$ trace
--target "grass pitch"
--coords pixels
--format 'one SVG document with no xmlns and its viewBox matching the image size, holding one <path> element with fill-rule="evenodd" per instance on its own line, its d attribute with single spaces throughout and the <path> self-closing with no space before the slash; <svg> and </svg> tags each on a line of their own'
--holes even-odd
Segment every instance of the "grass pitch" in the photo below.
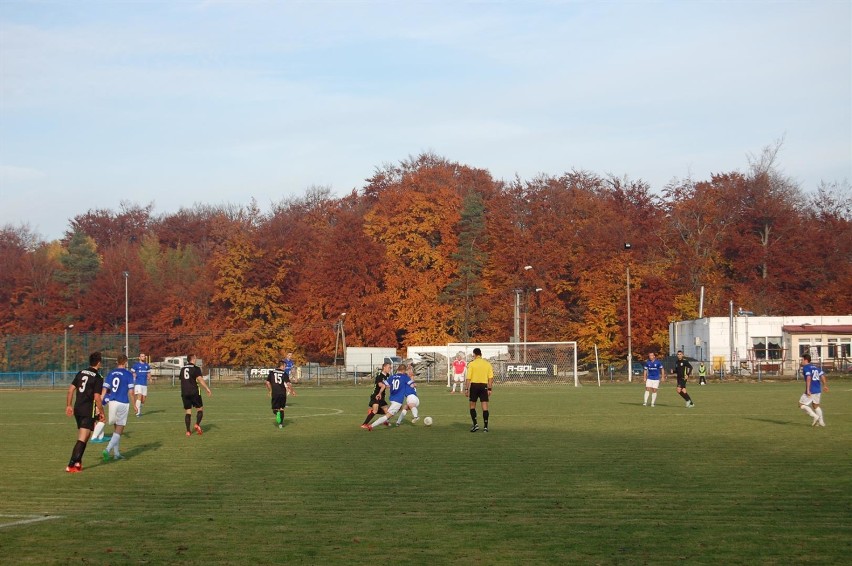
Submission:
<svg viewBox="0 0 852 566">
<path fill-rule="evenodd" d="M 219 388 L 205 401 L 204 436 L 185 437 L 179 390 L 153 386 L 143 418 L 131 418 L 120 446 L 127 460 L 102 463 L 100 453 L 106 444 L 89 444 L 80 475 L 63 472 L 75 440 L 74 420 L 64 416 L 64 391 L 0 391 L 0 428 L 2 435 L 0 482 L 0 564 L 363 564 L 378 561 L 436 564 L 661 564 L 676 562 L 730 564 L 847 563 L 852 553 L 852 382 L 835 381 L 823 400 L 828 427 L 815 429 L 796 405 L 802 383 L 720 384 L 689 388 L 698 407 L 687 410 L 670 383 L 663 385 L 656 408 L 642 407 L 642 384 L 574 387 L 499 387 L 492 401 L 491 432 L 471 434 L 466 400 L 437 386 L 420 387 L 422 414 L 434 417 L 435 424 L 361 430 L 370 387 L 300 388 L 288 407 L 283 431 L 276 428 L 264 388 Z"/>
</svg>

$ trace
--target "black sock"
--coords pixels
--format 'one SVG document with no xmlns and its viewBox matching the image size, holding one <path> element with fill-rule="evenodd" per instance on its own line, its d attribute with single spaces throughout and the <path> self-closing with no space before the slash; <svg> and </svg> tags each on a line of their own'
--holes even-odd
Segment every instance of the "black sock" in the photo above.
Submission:
<svg viewBox="0 0 852 566">
<path fill-rule="evenodd" d="M 369 410 L 363 424 L 365 425 L 369 423 L 372 419 L 374 415 L 373 411 L 371 410 Z"/>
<path fill-rule="evenodd" d="M 687 394 L 689 393 L 684 392 L 684 397 L 686 401 L 691 403 L 691 397 Z"/>
<path fill-rule="evenodd" d="M 189 414 L 185 414 L 185 423 L 187 432 L 190 432 L 191 422 L 191 415 Z"/>
<path fill-rule="evenodd" d="M 683 391 L 678 392 L 678 393 L 683 399 L 688 400 L 689 400 L 688 395 Z"/>
<path fill-rule="evenodd" d="M 197 410 L 196 415 L 196 424 L 197 426 L 201 424 L 200 423 L 203 417 L 203 410 Z"/>
<path fill-rule="evenodd" d="M 470 414 L 472 421 L 473 425 L 477 425 L 477 413 L 475 408 L 471 408 L 473 409 L 470 409 Z"/>
<path fill-rule="evenodd" d="M 488 410 L 484 410 L 483 413 L 483 415 L 484 425 L 486 429 L 488 426 L 489 415 L 489 411 Z"/>
<path fill-rule="evenodd" d="M 81 461 L 84 451 L 85 451 L 86 443 L 78 440 L 75 445 L 72 451 L 71 458 L 69 462 L 69 466 L 72 466 L 76 463 Z"/>
</svg>

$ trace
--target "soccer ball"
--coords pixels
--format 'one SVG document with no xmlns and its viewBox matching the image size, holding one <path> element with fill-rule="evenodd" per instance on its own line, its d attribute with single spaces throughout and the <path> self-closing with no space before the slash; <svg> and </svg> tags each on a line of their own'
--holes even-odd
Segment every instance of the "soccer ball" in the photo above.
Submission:
<svg viewBox="0 0 852 566">
<path fill-rule="evenodd" d="M 431 426 L 433 422 L 433 419 L 430 417 L 428 416 L 424 418 L 424 422 L 423 420 L 425 426 Z"/>
</svg>

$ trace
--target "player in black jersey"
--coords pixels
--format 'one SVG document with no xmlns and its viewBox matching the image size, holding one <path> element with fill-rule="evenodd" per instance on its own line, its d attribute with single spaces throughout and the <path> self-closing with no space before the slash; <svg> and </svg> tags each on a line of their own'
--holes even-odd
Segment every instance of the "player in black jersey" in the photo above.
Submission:
<svg viewBox="0 0 852 566">
<path fill-rule="evenodd" d="M 73 449 L 66 472 L 72 473 L 82 471 L 82 458 L 96 421 L 104 419 L 101 393 L 103 386 L 103 378 L 99 372 L 101 366 L 102 356 L 100 352 L 95 352 L 89 355 L 89 367 L 77 373 L 68 389 L 66 400 L 66 415 L 75 417 L 78 433 L 77 440 Z M 76 399 L 72 408 L 72 398 L 76 390 Z"/>
<path fill-rule="evenodd" d="M 687 409 L 696 406 L 687 392 L 687 379 L 691 374 L 693 369 L 689 361 L 685 359 L 682 351 L 678 351 L 674 369 L 677 380 L 677 393 L 685 400 Z"/>
<path fill-rule="evenodd" d="M 284 410 L 286 406 L 287 394 L 295 395 L 290 382 L 289 369 L 287 368 L 288 360 L 281 359 L 277 369 L 270 370 L 265 384 L 270 396 L 272 410 L 276 417 L 276 422 L 279 428 L 283 428 Z"/>
<path fill-rule="evenodd" d="M 204 379 L 200 368 L 195 363 L 196 357 L 193 353 L 187 356 L 188 363 L 180 371 L 181 392 L 185 416 L 186 436 L 191 436 L 191 425 L 192 409 L 196 408 L 196 423 L 194 428 L 198 435 L 202 434 L 200 423 L 203 417 L 203 403 L 199 388 L 199 383 L 207 391 L 208 397 L 213 394 Z"/>
<path fill-rule="evenodd" d="M 386 383 L 386 379 L 390 376 L 391 368 L 391 363 L 384 363 L 380 371 L 375 376 L 375 385 L 368 404 L 370 408 L 361 428 L 367 429 L 372 419 L 380 413 L 387 414 L 387 402 L 385 397 Z"/>
</svg>

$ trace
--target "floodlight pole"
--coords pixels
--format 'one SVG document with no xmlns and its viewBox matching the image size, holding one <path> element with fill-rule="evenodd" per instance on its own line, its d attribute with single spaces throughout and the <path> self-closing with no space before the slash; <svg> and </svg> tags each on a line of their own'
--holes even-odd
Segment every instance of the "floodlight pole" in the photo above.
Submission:
<svg viewBox="0 0 852 566">
<path fill-rule="evenodd" d="M 520 340 L 520 300 L 522 289 L 517 288 L 513 290 L 515 295 L 514 300 L 514 342 L 516 346 L 515 359 L 518 359 L 517 345 Z"/>
<path fill-rule="evenodd" d="M 123 272 L 125 283 L 125 351 L 125 355 L 129 357 L 129 314 L 128 289 L 129 271 L 125 271 Z"/>
<path fill-rule="evenodd" d="M 524 298 L 523 321 L 523 335 L 524 351 L 523 362 L 526 363 L 527 359 L 527 325 L 529 305 L 529 292 L 539 293 L 544 289 L 536 287 L 536 288 L 524 289 Z"/>
<path fill-rule="evenodd" d="M 627 364 L 628 382 L 632 382 L 632 328 L 631 313 L 630 280 L 629 259 L 626 269 L 626 291 L 627 313 L 627 335 L 628 349 Z M 630 243 L 624 243 L 624 249 L 629 251 L 632 247 Z"/>
<path fill-rule="evenodd" d="M 75 324 L 68 324 L 64 329 L 64 337 L 63 360 L 63 374 L 67 374 L 67 338 L 68 330 L 73 328 Z"/>
<path fill-rule="evenodd" d="M 520 354 L 519 343 L 521 338 L 520 333 L 521 293 L 524 297 L 524 342 L 526 342 L 526 305 L 528 289 L 528 286 L 525 281 L 523 288 L 514 288 L 515 299 L 514 304 L 514 332 L 515 354 L 515 360 L 520 361 Z M 533 269 L 532 265 L 527 265 L 523 268 L 526 273 Z"/>
</svg>

